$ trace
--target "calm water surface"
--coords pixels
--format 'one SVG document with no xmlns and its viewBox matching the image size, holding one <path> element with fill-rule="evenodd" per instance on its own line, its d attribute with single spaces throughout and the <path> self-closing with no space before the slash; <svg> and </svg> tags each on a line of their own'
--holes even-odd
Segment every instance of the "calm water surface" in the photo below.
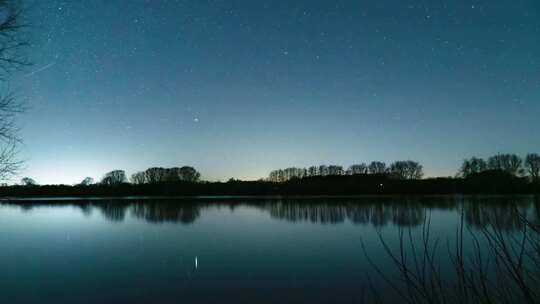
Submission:
<svg viewBox="0 0 540 304">
<path fill-rule="evenodd" d="M 224 302 L 228 300 L 238 302 L 358 302 L 364 295 L 370 284 L 385 288 L 367 257 L 384 271 L 393 272 L 381 243 L 381 238 L 392 247 L 396 246 L 399 229 L 410 230 L 413 240 L 421 235 L 425 219 L 429 219 L 431 235 L 451 244 L 462 221 L 471 231 L 481 229 L 489 223 L 497 223 L 507 234 L 519 230 L 520 225 L 510 211 L 517 209 L 535 222 L 540 222 L 540 199 L 533 197 L 440 197 L 408 198 L 400 197 L 343 199 L 329 198 L 295 199 L 243 199 L 239 198 L 163 199 L 4 201 L 0 203 L 0 303 L 147 303 Z"/>
</svg>

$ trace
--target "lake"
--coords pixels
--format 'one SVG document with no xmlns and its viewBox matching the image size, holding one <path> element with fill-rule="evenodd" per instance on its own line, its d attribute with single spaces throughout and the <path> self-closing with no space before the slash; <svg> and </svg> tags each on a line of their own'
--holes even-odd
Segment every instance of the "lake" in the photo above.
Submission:
<svg viewBox="0 0 540 304">
<path fill-rule="evenodd" d="M 273 302 L 352 303 L 360 302 L 371 294 L 380 294 L 387 302 L 400 298 L 384 278 L 397 273 L 387 249 L 399 250 L 400 236 L 420 247 L 427 231 L 432 240 L 439 240 L 438 258 L 443 276 L 452 282 L 452 262 L 446 255 L 454 246 L 461 230 L 467 235 L 462 238 L 467 255 L 477 249 L 490 256 L 483 239 L 475 241 L 470 235 L 495 227 L 504 236 L 519 235 L 523 229 L 523 217 L 533 223 L 540 224 L 540 198 L 531 196 L 504 197 L 437 196 L 431 197 L 285 198 L 172 198 L 5 200 L 0 203 L 0 303 L 172 303 L 203 302 L 207 303 L 242 302 L 248 303 Z"/>
</svg>

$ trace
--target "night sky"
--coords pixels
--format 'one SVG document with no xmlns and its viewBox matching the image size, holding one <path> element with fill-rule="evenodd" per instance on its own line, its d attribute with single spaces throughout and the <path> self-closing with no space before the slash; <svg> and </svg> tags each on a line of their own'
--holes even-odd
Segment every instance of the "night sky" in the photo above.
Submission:
<svg viewBox="0 0 540 304">
<path fill-rule="evenodd" d="M 90 175 L 97 180 L 110 169 L 125 169 L 128 174 L 154 166 L 173 166 L 192 165 L 200 171 L 203 179 L 226 180 L 231 177 L 250 179 L 265 177 L 271 169 L 322 164 L 349 164 L 377 160 L 413 159 L 423 163 L 427 177 L 455 175 L 463 158 L 505 152 L 521 154 L 540 151 L 540 0 L 443 1 L 363 0 L 340 1 L 300 0 L 172 1 L 112 0 L 27 1 L 32 46 L 26 51 L 34 65 L 13 78 L 10 85 L 31 109 L 19 118 L 23 142 L 20 155 L 26 162 L 21 176 L 30 176 L 40 183 L 75 183 Z"/>
</svg>

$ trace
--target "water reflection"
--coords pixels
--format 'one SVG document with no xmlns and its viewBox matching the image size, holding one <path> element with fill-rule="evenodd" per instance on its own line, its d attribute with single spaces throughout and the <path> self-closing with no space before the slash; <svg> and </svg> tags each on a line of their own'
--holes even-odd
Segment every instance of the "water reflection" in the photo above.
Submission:
<svg viewBox="0 0 540 304">
<path fill-rule="evenodd" d="M 352 201 L 336 203 L 331 201 L 325 202 L 310 202 L 310 203 L 286 200 L 288 201 L 282 201 L 269 203 L 262 208 L 268 211 L 273 218 L 294 222 L 305 221 L 321 224 L 336 224 L 350 221 L 355 224 L 371 224 L 377 227 L 381 227 L 391 223 L 400 226 L 413 226 L 420 225 L 425 217 L 426 211 L 425 207 L 419 202 L 417 205 L 379 201 L 373 201 L 369 203 L 358 201 Z"/>
<path fill-rule="evenodd" d="M 129 202 L 121 201 L 107 200 L 109 201 L 103 201 L 96 205 L 94 207 L 100 210 L 103 216 L 107 219 L 113 222 L 120 222 L 124 221 L 127 211 L 129 207 Z M 91 203 L 87 205 L 78 206 L 84 209 L 84 207 L 88 208 L 88 205 L 93 204 Z"/>
<path fill-rule="evenodd" d="M 468 225 L 477 229 L 481 229 L 493 225 L 504 231 L 513 231 L 523 229 L 524 222 L 522 217 L 526 217 L 527 220 L 532 223 L 540 223 L 539 210 L 540 206 L 538 197 L 508 197 L 503 196 L 499 197 L 476 197 L 463 200 L 463 207 L 465 220 Z"/>
<path fill-rule="evenodd" d="M 371 225 L 375 227 L 384 227 L 388 225 L 403 227 L 415 227 L 423 224 L 427 214 L 435 210 L 459 213 L 463 212 L 466 224 L 475 229 L 481 229 L 493 223 L 504 230 L 510 231 L 522 228 L 522 222 L 518 216 L 525 215 L 532 223 L 540 223 L 540 198 L 531 196 L 509 197 L 480 197 L 445 196 L 441 197 L 371 197 L 345 199 L 341 198 L 263 199 L 128 199 L 59 201 L 51 200 L 41 201 L 21 200 L 0 202 L 4 205 L 16 205 L 28 212 L 36 207 L 53 206 L 74 206 L 80 208 L 84 215 L 90 215 L 94 210 L 98 210 L 106 220 L 120 224 L 128 217 L 144 220 L 149 223 L 171 223 L 192 224 L 200 217 L 204 210 L 219 206 L 228 206 L 233 213 L 236 206 L 245 206 L 255 208 L 269 214 L 270 218 L 290 222 L 307 222 L 315 224 L 337 224 L 348 222 L 358 225 Z"/>
<path fill-rule="evenodd" d="M 132 209 L 133 215 L 138 218 L 144 219 L 151 223 L 158 223 L 167 222 L 189 224 L 194 222 L 200 215 L 200 205 L 189 203 L 180 205 L 178 202 L 165 201 L 167 202 L 161 202 L 137 203 L 133 204 Z"/>
<path fill-rule="evenodd" d="M 531 197 L 433 197 L 395 198 L 382 198 L 343 200 L 332 199 L 311 201 L 299 200 L 282 200 L 266 204 L 263 208 L 269 212 L 272 217 L 293 222 L 304 221 L 321 224 L 335 224 L 349 221 L 355 224 L 370 225 L 377 227 L 383 227 L 390 224 L 402 227 L 415 227 L 423 224 L 428 212 L 435 210 L 458 212 L 463 212 L 466 224 L 477 229 L 484 228 L 492 223 L 506 230 L 513 230 L 522 228 L 522 222 L 520 216 L 525 215 L 533 222 L 540 222 L 540 199 Z"/>
</svg>

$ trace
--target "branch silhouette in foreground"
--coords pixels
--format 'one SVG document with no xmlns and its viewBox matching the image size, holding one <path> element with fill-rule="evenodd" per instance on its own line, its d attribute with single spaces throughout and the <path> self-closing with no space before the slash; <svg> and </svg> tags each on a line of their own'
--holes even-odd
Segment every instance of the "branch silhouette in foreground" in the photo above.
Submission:
<svg viewBox="0 0 540 304">
<path fill-rule="evenodd" d="M 0 83 L 6 84 L 13 72 L 18 71 L 29 64 L 22 52 L 29 44 L 25 39 L 24 32 L 27 26 L 24 20 L 22 5 L 18 0 L 0 0 Z M 19 114 L 23 112 L 25 107 L 16 99 L 14 94 L 10 92 L 0 92 L 0 180 L 6 180 L 17 172 L 21 165 L 21 161 L 16 159 L 18 145 L 21 140 L 18 135 L 18 129 L 14 122 L 14 118 Z"/>
<path fill-rule="evenodd" d="M 378 231 L 379 240 L 397 275 L 392 276 L 385 272 L 374 262 L 363 243 L 364 255 L 379 276 L 398 298 L 407 303 L 540 303 L 540 291 L 538 287 L 540 283 L 540 227 L 527 219 L 526 215 L 514 208 L 512 215 L 519 223 L 519 233 L 505 233 L 495 217 L 490 217 L 486 226 L 477 233 L 465 226 L 463 208 L 461 214 L 461 223 L 457 228 L 454 243 L 447 240 L 446 245 L 439 239 L 432 238 L 430 234 L 431 222 L 429 215 L 425 218 L 419 242 L 415 240 L 411 228 L 398 228 L 398 247 L 392 247 Z M 384 296 L 379 288 L 371 286 L 371 297 L 380 302 L 384 302 Z M 451 261 L 451 272 L 443 271 L 442 266 L 447 260 Z M 464 241 L 472 243 L 470 253 L 465 250 Z"/>
</svg>

